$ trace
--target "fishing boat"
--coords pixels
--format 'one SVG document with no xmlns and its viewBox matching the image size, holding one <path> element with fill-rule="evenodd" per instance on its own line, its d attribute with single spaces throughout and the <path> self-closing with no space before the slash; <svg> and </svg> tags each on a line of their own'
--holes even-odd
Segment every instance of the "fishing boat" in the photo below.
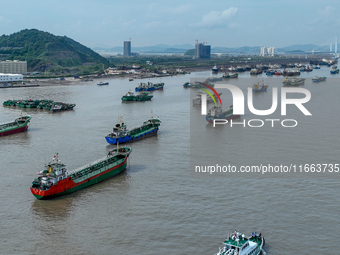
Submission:
<svg viewBox="0 0 340 255">
<path fill-rule="evenodd" d="M 163 88 L 165 84 L 163 83 L 156 83 L 154 84 L 150 82 L 146 83 L 139 83 L 139 84 L 135 89 L 135 91 L 150 91 L 163 89 Z"/>
<path fill-rule="evenodd" d="M 252 70 L 251 68 L 250 75 L 255 75 L 263 73 L 263 72 L 262 68 L 253 68 Z"/>
<path fill-rule="evenodd" d="M 263 248 L 265 245 L 265 240 L 262 236 L 260 232 L 259 236 L 256 232 L 252 233 L 250 237 L 245 237 L 245 235 L 236 231 L 235 232 L 228 236 L 224 242 L 223 243 L 223 247 L 219 248 L 219 252 L 215 254 L 218 255 L 265 255 L 266 253 Z"/>
<path fill-rule="evenodd" d="M 318 65 L 313 68 L 315 69 L 320 69 L 320 65 L 318 63 Z"/>
<path fill-rule="evenodd" d="M 275 70 L 269 69 L 268 71 L 267 69 L 266 75 L 270 76 L 275 74 Z"/>
<path fill-rule="evenodd" d="M 222 81 L 223 79 L 223 77 L 211 77 L 207 79 L 206 82 L 208 82 L 211 81 L 209 82 Z"/>
<path fill-rule="evenodd" d="M 123 102 L 124 101 L 149 101 L 154 96 L 149 94 L 148 92 L 140 92 L 140 93 L 135 95 L 134 93 L 129 91 L 121 98 Z"/>
<path fill-rule="evenodd" d="M 292 77 L 294 78 L 287 78 L 283 81 L 283 85 L 286 86 L 296 86 L 303 85 L 305 80 L 305 78 L 298 78 Z"/>
<path fill-rule="evenodd" d="M 339 73 L 339 70 L 336 65 L 333 65 L 330 71 L 331 74 L 335 74 Z"/>
<path fill-rule="evenodd" d="M 323 76 L 322 77 L 316 76 L 312 78 L 313 83 L 314 82 L 318 82 L 325 81 L 327 77 Z"/>
<path fill-rule="evenodd" d="M 0 124 L 0 137 L 22 132 L 27 131 L 29 122 L 30 122 L 31 118 L 31 116 L 20 116 L 20 117 L 11 122 Z"/>
<path fill-rule="evenodd" d="M 110 144 L 124 143 L 131 142 L 138 140 L 155 135 L 157 135 L 161 122 L 159 118 L 153 118 L 151 115 L 151 118 L 143 122 L 141 126 L 128 130 L 126 125 L 123 120 L 123 116 L 119 116 L 118 122 L 113 129 L 113 132 L 109 134 L 105 137 L 107 142 Z"/>
<path fill-rule="evenodd" d="M 39 100 L 34 100 L 28 99 L 30 100 L 7 100 L 3 102 L 4 107 L 5 106 L 18 106 L 22 108 L 31 108 L 46 109 L 54 112 L 57 111 L 73 110 L 73 109 L 76 105 L 77 104 L 59 102 L 55 102 L 52 100 L 45 100 L 47 99 Z"/>
<path fill-rule="evenodd" d="M 96 85 L 100 86 L 105 85 L 109 85 L 109 82 L 100 82 Z"/>
<path fill-rule="evenodd" d="M 261 82 L 254 83 L 252 89 L 253 92 L 263 92 L 267 90 L 268 86 L 269 85 L 265 85 L 263 80 L 262 82 L 261 80 Z"/>
<path fill-rule="evenodd" d="M 114 176 L 124 171 L 126 167 L 128 157 L 133 149 L 126 147 L 119 148 L 117 145 L 117 148 L 109 151 L 106 156 L 96 161 L 73 170 L 67 171 L 66 165 L 59 160 L 58 155 L 54 156 L 51 162 L 46 165 L 44 170 L 38 172 L 38 178 L 35 178 L 30 189 L 33 195 L 38 199 L 48 199 L 71 193 L 102 181 Z"/>
<path fill-rule="evenodd" d="M 217 73 L 219 70 L 217 66 L 216 65 L 212 68 L 212 72 Z"/>
<path fill-rule="evenodd" d="M 218 99 L 217 95 L 215 95 L 214 93 L 213 98 L 208 94 L 204 92 L 197 92 L 196 97 L 197 98 L 193 99 L 193 105 L 201 105 L 202 98 L 202 94 L 203 95 L 205 94 L 207 99 L 207 103 L 212 103 L 217 101 Z M 222 93 L 218 93 L 219 97 Z"/>
<path fill-rule="evenodd" d="M 227 79 L 232 78 L 238 78 L 238 73 L 225 73 L 223 76 L 223 78 Z"/>
<path fill-rule="evenodd" d="M 206 88 L 206 85 L 205 87 L 204 83 L 196 81 L 192 83 L 188 83 L 188 82 L 183 85 L 184 88 Z M 207 84 L 212 87 L 216 86 L 215 85 L 211 83 L 206 82 L 205 84 Z"/>
<path fill-rule="evenodd" d="M 74 110 L 72 109 L 77 105 L 75 104 L 71 104 L 59 102 L 53 102 L 50 108 L 50 111 L 54 112 L 70 110 Z"/>
<path fill-rule="evenodd" d="M 222 108 L 222 106 L 215 106 L 211 108 L 208 112 L 207 117 L 206 115 L 206 120 L 210 123 L 214 122 L 214 120 L 228 120 L 240 117 L 240 115 L 234 115 L 233 112 L 233 106 L 231 105 L 229 109 L 225 111 Z"/>
</svg>

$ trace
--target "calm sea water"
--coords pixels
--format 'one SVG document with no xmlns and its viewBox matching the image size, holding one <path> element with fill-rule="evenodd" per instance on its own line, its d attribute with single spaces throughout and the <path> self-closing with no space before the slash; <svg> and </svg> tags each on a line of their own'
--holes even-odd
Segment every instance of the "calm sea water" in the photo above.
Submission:
<svg viewBox="0 0 340 255">
<path fill-rule="evenodd" d="M 324 83 L 314 84 L 310 80 L 315 74 L 330 76 L 327 67 L 302 75 L 308 78 L 304 87 L 312 93 L 312 99 L 306 106 L 314 115 L 307 118 L 293 108 L 290 117 L 298 119 L 299 124 L 296 128 L 287 130 L 281 127 L 256 129 L 246 127 L 232 128 L 220 125 L 216 130 L 200 116 L 200 108 L 192 106 L 189 89 L 185 89 L 181 86 L 191 78 L 212 76 L 210 71 L 159 79 L 151 79 L 150 82 L 165 82 L 165 90 L 153 92 L 154 98 L 150 102 L 122 103 L 120 99 L 129 89 L 133 90 L 137 82 L 150 80 L 101 79 L 110 82 L 110 86 L 96 86 L 97 81 L 80 83 L 72 86 L 51 86 L 31 88 L 0 89 L 0 102 L 10 99 L 49 99 L 77 104 L 73 111 L 54 113 L 36 109 L 28 110 L 0 106 L 0 123 L 10 121 L 19 116 L 21 111 L 32 116 L 31 124 L 28 132 L 0 138 L 1 175 L 0 182 L 2 189 L 0 195 L 1 217 L 0 244 L 1 254 L 109 254 L 215 254 L 228 232 L 236 230 L 249 234 L 253 231 L 262 232 L 266 240 L 266 250 L 268 254 L 322 254 L 338 254 L 340 246 L 335 238 L 340 234 L 339 205 L 339 177 L 328 175 L 322 178 L 311 176 L 268 178 L 244 176 L 232 179 L 225 175 L 211 176 L 193 174 L 192 165 L 202 162 L 241 165 L 261 164 L 322 163 L 339 163 L 339 140 L 337 113 L 339 109 L 339 79 L 329 78 Z M 71 169 L 84 165 L 104 156 L 114 146 L 107 144 L 104 138 L 122 114 L 129 128 L 139 125 L 152 114 L 163 121 L 158 136 L 129 144 L 133 150 L 125 173 L 96 185 L 66 196 L 46 201 L 38 201 L 28 189 L 36 175 L 55 154 Z M 271 105 L 271 92 L 269 88 L 267 94 L 255 95 L 254 104 L 263 109 Z M 244 73 L 233 83 L 244 90 L 260 77 L 250 78 L 249 73 Z M 282 76 L 265 79 L 272 86 L 282 87 Z M 224 103 L 231 98 L 227 92 L 222 94 Z M 254 118 L 247 110 L 244 119 Z"/>
</svg>

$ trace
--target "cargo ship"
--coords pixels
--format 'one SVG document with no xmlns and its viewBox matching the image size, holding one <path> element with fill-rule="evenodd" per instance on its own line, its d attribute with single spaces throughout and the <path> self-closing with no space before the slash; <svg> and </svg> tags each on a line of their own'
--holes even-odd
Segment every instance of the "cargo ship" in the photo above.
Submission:
<svg viewBox="0 0 340 255">
<path fill-rule="evenodd" d="M 33 181 L 30 189 L 33 195 L 38 199 L 49 199 L 71 193 L 102 181 L 119 174 L 125 170 L 127 164 L 127 160 L 132 150 L 130 147 L 124 147 L 118 148 L 118 145 L 117 148 L 109 151 L 107 156 L 89 164 L 76 169 L 75 170 L 67 171 L 66 165 L 59 160 L 58 155 L 54 156 L 51 162 L 46 165 L 44 170 L 40 171 L 37 178 Z"/>
<path fill-rule="evenodd" d="M 28 125 L 31 119 L 31 116 L 20 116 L 20 117 L 11 122 L 0 124 L 0 137 L 18 133 L 23 132 L 28 130 Z"/>
<path fill-rule="evenodd" d="M 267 90 L 268 86 L 269 85 L 265 85 L 264 82 L 265 81 L 261 81 L 261 82 L 254 83 L 252 89 L 253 92 L 265 92 Z"/>
<path fill-rule="evenodd" d="M 238 73 L 232 73 L 234 74 L 229 73 L 225 73 L 222 77 L 225 79 L 234 78 L 238 78 Z"/>
<path fill-rule="evenodd" d="M 107 142 L 110 144 L 124 143 L 131 142 L 152 136 L 157 135 L 161 122 L 159 118 L 153 118 L 151 115 L 151 118 L 146 121 L 144 121 L 142 125 L 138 127 L 128 130 L 126 125 L 123 120 L 123 116 L 119 116 L 118 122 L 113 129 L 113 132 L 109 134 L 105 137 Z"/>
<path fill-rule="evenodd" d="M 266 253 L 263 248 L 265 245 L 265 240 L 262 236 L 262 233 L 258 234 L 254 231 L 249 238 L 244 235 L 236 231 L 235 232 L 228 236 L 224 242 L 222 248 L 219 248 L 219 252 L 215 254 L 218 255 L 236 254 L 241 255 L 265 255 Z"/>
<path fill-rule="evenodd" d="M 140 93 L 136 95 L 132 92 L 128 91 L 124 96 L 121 97 L 122 101 L 150 101 L 152 99 L 153 95 L 151 95 L 147 92 L 140 92 Z"/>
<path fill-rule="evenodd" d="M 296 86 L 303 85 L 305 80 L 305 78 L 298 78 L 292 77 L 294 78 L 287 78 L 283 81 L 283 85 L 286 86 Z"/>
<path fill-rule="evenodd" d="M 313 83 L 314 82 L 318 82 L 325 81 L 327 77 L 323 76 L 322 77 L 316 76 L 312 78 Z"/>
</svg>

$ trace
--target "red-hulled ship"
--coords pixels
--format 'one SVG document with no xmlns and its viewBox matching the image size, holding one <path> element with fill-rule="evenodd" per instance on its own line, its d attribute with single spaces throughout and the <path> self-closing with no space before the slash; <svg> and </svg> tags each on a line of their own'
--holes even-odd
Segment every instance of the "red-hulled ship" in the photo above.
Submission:
<svg viewBox="0 0 340 255">
<path fill-rule="evenodd" d="M 11 122 L 0 124 L 0 137 L 3 136 L 9 135 L 26 131 L 28 129 L 28 125 L 31 119 L 31 116 L 22 116 L 18 118 Z"/>
<path fill-rule="evenodd" d="M 132 150 L 130 147 L 122 147 L 109 151 L 107 156 L 92 163 L 68 172 L 65 164 L 61 163 L 57 154 L 49 164 L 45 166 L 45 170 L 40 171 L 38 174 L 38 178 L 32 182 L 31 191 L 34 196 L 38 199 L 47 199 L 52 198 L 73 192 L 97 183 L 116 175 L 124 171 L 126 167 L 128 157 Z"/>
</svg>

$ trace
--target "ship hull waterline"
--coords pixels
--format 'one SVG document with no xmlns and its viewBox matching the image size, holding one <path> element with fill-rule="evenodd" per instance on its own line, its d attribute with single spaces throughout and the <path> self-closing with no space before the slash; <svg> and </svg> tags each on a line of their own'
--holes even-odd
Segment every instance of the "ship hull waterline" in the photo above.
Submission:
<svg viewBox="0 0 340 255">
<path fill-rule="evenodd" d="M 0 133 L 0 137 L 3 136 L 11 135 L 14 134 L 24 132 L 28 130 L 28 125 L 21 127 L 12 129 L 12 130 L 5 131 Z"/>
</svg>

